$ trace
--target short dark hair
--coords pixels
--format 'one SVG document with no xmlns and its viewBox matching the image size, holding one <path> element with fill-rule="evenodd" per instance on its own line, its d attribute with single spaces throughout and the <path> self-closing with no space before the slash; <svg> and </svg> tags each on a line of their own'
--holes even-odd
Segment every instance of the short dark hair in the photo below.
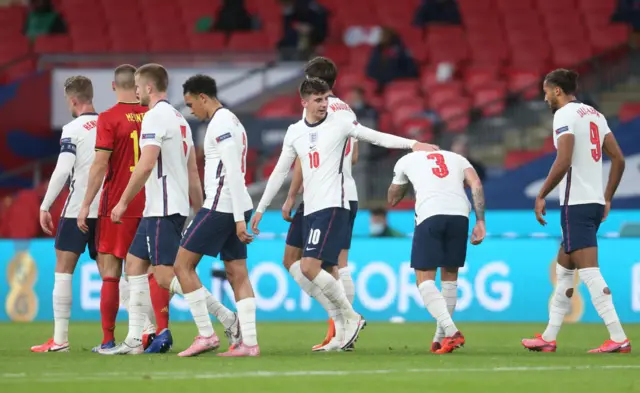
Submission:
<svg viewBox="0 0 640 393">
<path fill-rule="evenodd" d="M 325 94 L 331 90 L 328 84 L 323 80 L 319 78 L 306 78 L 301 84 L 299 90 L 300 95 L 302 98 L 306 98 L 311 95 Z"/>
<path fill-rule="evenodd" d="M 152 63 L 141 66 L 137 70 L 135 74 L 148 79 L 154 85 L 159 92 L 167 92 L 169 80 L 168 73 L 165 68 L 161 65 Z"/>
<path fill-rule="evenodd" d="M 81 102 L 86 103 L 91 103 L 93 98 L 93 88 L 92 83 L 90 79 L 82 75 L 78 75 L 67 78 L 64 83 L 64 90 L 66 95 L 73 96 Z"/>
<path fill-rule="evenodd" d="M 332 90 L 334 86 L 337 78 L 337 68 L 334 62 L 328 58 L 319 56 L 309 61 L 305 67 L 304 71 L 306 78 L 319 78 L 326 82 Z"/>
<path fill-rule="evenodd" d="M 132 65 L 128 64 L 123 64 L 114 69 L 114 80 L 116 84 L 119 88 L 130 90 L 135 89 L 135 83 L 134 76 L 136 72 L 136 67 Z"/>
<path fill-rule="evenodd" d="M 383 207 L 375 207 L 370 210 L 370 214 L 374 216 L 381 216 L 386 217 L 387 215 L 387 209 Z"/>
<path fill-rule="evenodd" d="M 562 89 L 565 94 L 570 95 L 575 94 L 578 88 L 578 80 L 579 74 L 573 70 L 563 69 L 557 69 L 547 74 L 544 80 L 545 83 L 556 86 Z"/>
<path fill-rule="evenodd" d="M 217 85 L 215 79 L 207 75 L 197 74 L 187 79 L 183 85 L 183 95 L 191 94 L 196 95 L 203 94 L 211 98 L 217 98 Z"/>
</svg>

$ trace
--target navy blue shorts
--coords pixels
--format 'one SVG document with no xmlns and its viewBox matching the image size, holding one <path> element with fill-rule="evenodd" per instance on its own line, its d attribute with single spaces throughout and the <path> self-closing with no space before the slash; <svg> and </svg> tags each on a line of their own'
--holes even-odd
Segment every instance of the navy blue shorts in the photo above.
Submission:
<svg viewBox="0 0 640 393">
<path fill-rule="evenodd" d="M 343 248 L 345 243 L 345 238 L 349 229 L 349 223 L 350 215 L 349 210 L 342 208 L 327 208 L 310 214 L 304 217 L 305 228 L 305 244 L 302 257 L 309 257 L 321 260 L 323 264 L 332 265 L 337 265 L 340 252 Z"/>
<path fill-rule="evenodd" d="M 446 268 L 463 267 L 465 263 L 468 237 L 469 221 L 467 217 L 456 215 L 436 215 L 428 218 L 417 225 L 414 232 L 411 255 L 411 267 L 417 270 L 431 270 L 442 267 Z"/>
<path fill-rule="evenodd" d="M 215 211 L 205 208 L 201 208 L 196 215 L 185 232 L 181 243 L 181 247 L 196 254 L 201 254 L 216 257 L 220 254 L 221 260 L 228 261 L 247 258 L 247 245 L 242 242 L 238 237 L 236 233 L 236 226 L 233 214 Z M 245 222 L 248 223 L 251 218 L 252 210 L 245 211 Z"/>
<path fill-rule="evenodd" d="M 90 258 L 96 260 L 97 255 L 96 234 L 96 229 L 97 219 L 89 218 L 85 221 L 89 229 L 88 233 L 83 233 L 78 227 L 76 218 L 66 218 L 62 217 L 59 222 L 56 235 L 55 244 L 56 250 L 71 252 L 78 254 L 82 254 L 88 246 Z"/>
<path fill-rule="evenodd" d="M 563 238 L 563 245 L 565 253 L 570 253 L 577 250 L 592 247 L 597 247 L 597 232 L 601 223 L 604 213 L 604 205 L 594 203 L 589 204 L 567 205 L 561 207 L 561 223 Z"/>
<path fill-rule="evenodd" d="M 296 211 L 293 217 L 293 220 L 290 224 L 286 240 L 286 244 L 293 247 L 298 248 L 302 248 L 304 244 L 305 229 L 304 222 L 304 202 L 301 202 Z"/>
<path fill-rule="evenodd" d="M 139 225 L 132 243 L 129 249 L 129 253 L 141 259 L 150 261 L 154 266 L 158 265 L 173 266 L 181 240 L 181 235 L 186 219 L 187 218 L 178 214 L 164 217 L 143 217 Z"/>
<path fill-rule="evenodd" d="M 350 212 L 349 222 L 348 233 L 345 237 L 344 241 L 343 249 L 349 250 L 351 245 L 353 230 L 358 210 L 358 201 L 349 201 L 350 207 Z"/>
</svg>

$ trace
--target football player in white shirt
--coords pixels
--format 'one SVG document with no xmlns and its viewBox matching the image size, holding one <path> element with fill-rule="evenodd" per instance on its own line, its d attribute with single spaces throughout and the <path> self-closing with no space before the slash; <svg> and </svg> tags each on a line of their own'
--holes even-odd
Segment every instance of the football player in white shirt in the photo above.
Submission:
<svg viewBox="0 0 640 393">
<path fill-rule="evenodd" d="M 101 354 L 111 355 L 122 354 L 139 354 L 143 352 L 142 339 L 145 312 L 148 308 L 149 294 L 148 268 L 152 264 L 154 275 L 159 285 L 167 290 L 167 307 L 169 296 L 168 290 L 175 275 L 173 267 L 180 242 L 183 228 L 190 209 L 190 198 L 195 209 L 199 209 L 203 202 L 203 197 L 190 128 L 186 120 L 166 99 L 168 83 L 168 72 L 159 64 L 147 64 L 136 70 L 135 77 L 136 90 L 142 105 L 148 105 L 150 109 L 143 118 L 140 142 L 141 156 L 118 203 L 111 212 L 112 222 L 119 222 L 133 198 L 144 186 L 146 199 L 143 216 L 126 258 L 126 270 L 130 285 L 129 330 L 127 337 L 121 344 L 112 349 L 100 350 Z M 168 328 L 164 328 L 144 352 L 149 353 L 166 352 L 172 347 L 172 337 Z"/>
<path fill-rule="evenodd" d="M 449 353 L 465 344 L 465 339 L 452 321 L 452 317 L 457 299 L 457 286 L 458 270 L 465 265 L 468 234 L 470 205 L 464 189 L 465 183 L 471 187 L 476 215 L 476 223 L 472 233 L 471 243 L 475 245 L 480 244 L 486 235 L 484 210 L 485 202 L 482 184 L 476 172 L 467 159 L 455 153 L 447 151 L 436 152 L 414 152 L 404 156 L 395 164 L 393 181 L 388 191 L 388 202 L 394 206 L 401 202 L 411 182 L 416 192 L 416 218 L 411 255 L 411 267 L 415 269 L 417 285 L 427 309 L 437 322 L 436 334 L 430 351 L 439 354 Z M 440 268 L 442 293 L 436 287 L 435 280 L 438 267 Z"/>
<path fill-rule="evenodd" d="M 178 279 L 172 283 L 172 290 L 184 294 L 200 333 L 189 348 L 179 354 L 179 356 L 193 356 L 219 348 L 220 344 L 208 314 L 208 310 L 216 316 L 224 326 L 231 345 L 230 351 L 218 355 L 236 357 L 260 355 L 256 330 L 256 304 L 246 265 L 247 246 L 253 239 L 246 229 L 253 209 L 252 201 L 245 184 L 246 155 L 248 142 L 244 127 L 233 113 L 222 105 L 217 98 L 217 87 L 214 79 L 205 75 L 195 75 L 187 80 L 183 85 L 185 103 L 199 120 L 209 120 L 204 142 L 205 160 L 205 202 L 185 232 L 175 263 L 175 271 Z M 224 263 L 227 276 L 234 291 L 238 313 L 234 313 L 222 305 L 204 288 L 196 272 L 196 268 L 203 255 L 219 256 Z"/>
<path fill-rule="evenodd" d="M 337 335 L 323 350 L 340 350 L 348 347 L 357 340 L 360 331 L 366 323 L 353 309 L 339 283 L 337 268 L 338 257 L 344 246 L 344 239 L 349 228 L 349 206 L 344 187 L 344 152 L 350 136 L 391 148 L 422 150 L 434 148 L 429 145 L 372 130 L 359 124 L 343 111 L 328 114 L 327 107 L 330 88 L 327 83 L 318 78 L 310 78 L 303 81 L 300 87 L 300 94 L 307 113 L 304 119 L 290 126 L 285 136 L 281 155 L 270 178 L 251 224 L 254 233 L 259 234 L 258 225 L 264 212 L 278 191 L 296 158 L 300 157 L 303 173 L 305 213 L 304 224 L 306 229 L 305 244 L 300 267 L 302 273 L 308 281 L 297 281 L 309 295 L 319 301 L 335 322 Z M 323 266 L 331 272 L 323 271 Z"/>
<path fill-rule="evenodd" d="M 293 175 L 287 199 L 282 208 L 283 219 L 291 223 L 287 234 L 283 265 L 292 275 L 296 281 L 308 281 L 301 272 L 299 262 L 302 257 L 302 250 L 306 234 L 303 224 L 304 210 L 304 202 L 300 203 L 293 218 L 291 214 L 297 194 L 301 193 L 303 179 L 300 160 L 296 159 Z M 348 300 L 352 305 L 355 297 L 355 289 L 348 263 L 348 254 L 351 244 L 353 228 L 358 209 L 358 198 L 355 180 L 352 175 L 352 165 L 357 162 L 358 154 L 357 138 L 350 138 L 345 149 L 344 172 L 344 181 L 345 192 L 350 206 L 349 230 L 344 239 L 345 244 L 339 255 L 338 262 L 338 268 L 340 280 Z M 324 57 L 315 57 L 305 67 L 305 77 L 309 78 L 316 77 L 326 82 L 332 90 L 336 81 L 337 75 L 337 68 L 333 61 Z M 327 110 L 329 114 L 339 111 L 346 111 L 356 121 L 356 117 L 349 106 L 330 92 Z M 311 350 L 321 350 L 335 335 L 335 327 L 332 319 L 328 320 L 329 325 L 327 333 L 322 343 L 314 346 Z M 303 110 L 303 119 L 306 115 L 306 110 Z"/>
<path fill-rule="evenodd" d="M 45 234 L 52 235 L 54 228 L 49 210 L 69 178 L 70 191 L 63 209 L 57 230 L 55 243 L 56 255 L 56 263 L 53 296 L 54 326 L 54 336 L 44 344 L 32 347 L 31 352 L 69 352 L 68 329 L 72 300 L 72 276 L 80 256 L 88 245 L 90 257 L 95 260 L 97 255 L 95 240 L 95 227 L 97 219 L 99 198 L 96 198 L 90 208 L 89 218 L 87 222 L 88 232 L 81 232 L 77 225 L 77 217 L 88 182 L 89 170 L 94 157 L 96 134 L 97 114 L 92 104 L 93 88 L 91 80 L 83 76 L 76 76 L 66 79 L 64 86 L 65 95 L 71 114 L 75 119 L 63 127 L 60 143 L 61 149 L 55 169 L 50 179 L 46 194 L 40 208 L 40 224 Z"/>
<path fill-rule="evenodd" d="M 548 326 L 542 335 L 538 334 L 532 339 L 522 339 L 522 345 L 533 351 L 556 352 L 556 338 L 565 316 L 570 309 L 574 286 L 575 270 L 588 289 L 595 308 L 609 330 L 610 338 L 599 347 L 588 352 L 597 353 L 621 352 L 626 353 L 631 352 L 631 345 L 622 327 L 613 304 L 611 292 L 601 274 L 598 263 L 597 234 L 600 223 L 606 219 L 615 193 L 624 171 L 625 161 L 618 144 L 603 115 L 593 108 L 576 100 L 578 74 L 572 70 L 558 69 L 546 75 L 543 85 L 545 100 L 554 113 L 553 128 L 554 144 L 557 150 L 557 156 L 535 202 L 535 212 L 538 221 L 545 226 L 545 198 L 556 186 L 560 185 L 561 222 L 563 242 L 558 253 L 556 270 L 557 284 L 550 306 Z M 612 160 L 607 186 L 603 191 L 602 156 L 603 151 Z"/>
</svg>

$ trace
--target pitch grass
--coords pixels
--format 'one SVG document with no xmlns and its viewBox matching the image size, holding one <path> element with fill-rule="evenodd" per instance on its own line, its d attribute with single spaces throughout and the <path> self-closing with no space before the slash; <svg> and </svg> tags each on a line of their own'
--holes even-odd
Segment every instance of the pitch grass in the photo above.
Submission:
<svg viewBox="0 0 640 393">
<path fill-rule="evenodd" d="M 223 359 L 209 353 L 196 358 L 181 359 L 175 354 L 189 345 L 197 331 L 192 323 L 173 324 L 174 348 L 169 354 L 113 357 L 102 356 L 89 352 L 101 336 L 99 323 L 72 323 L 70 334 L 72 346 L 70 353 L 29 353 L 29 346 L 44 342 L 51 334 L 52 324 L 35 323 L 31 324 L 0 324 L 0 392 L 65 392 L 133 392 L 137 393 L 227 391 L 244 393 L 263 392 L 325 393 L 330 392 L 453 392 L 507 392 L 511 393 L 540 392 L 640 392 L 640 362 L 637 354 L 586 354 L 587 350 L 602 343 L 607 336 L 604 325 L 566 325 L 559 338 L 559 351 L 554 354 L 531 353 L 521 348 L 520 339 L 542 329 L 542 324 L 459 323 L 467 339 L 466 347 L 450 355 L 437 356 L 428 352 L 434 324 L 402 324 L 370 323 L 357 344 L 357 350 L 352 353 L 310 353 L 310 347 L 323 337 L 326 325 L 318 323 L 261 323 L 258 327 L 262 353 L 260 358 Z M 640 325 L 626 325 L 627 335 L 640 343 Z M 121 340 L 125 334 L 125 325 L 121 322 L 117 335 Z"/>
</svg>

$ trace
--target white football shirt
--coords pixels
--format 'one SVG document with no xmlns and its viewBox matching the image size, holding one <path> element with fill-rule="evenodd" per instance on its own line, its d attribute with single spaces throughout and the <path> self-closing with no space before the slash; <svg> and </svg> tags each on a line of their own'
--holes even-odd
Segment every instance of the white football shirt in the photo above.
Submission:
<svg viewBox="0 0 640 393">
<path fill-rule="evenodd" d="M 95 154 L 96 129 L 98 113 L 83 113 L 63 127 L 60 143 L 61 151 L 57 164 L 42 205 L 43 210 L 48 210 L 63 188 L 65 180 L 69 180 L 69 194 L 65 203 L 61 216 L 67 218 L 77 218 L 80 209 L 84 198 L 88 183 L 90 168 L 93 162 Z M 101 191 L 100 190 L 90 207 L 89 218 L 97 218 Z M 57 176 L 57 172 L 61 172 L 62 176 Z"/>
<path fill-rule="evenodd" d="M 248 143 L 246 132 L 243 126 L 236 116 L 229 110 L 225 108 L 219 108 L 214 114 L 209 122 L 204 140 L 205 166 L 205 174 L 204 183 L 206 199 L 203 207 L 225 213 L 233 213 L 235 222 L 244 221 L 244 212 L 253 209 L 252 200 L 247 190 L 245 181 L 246 163 L 246 158 Z"/>
<path fill-rule="evenodd" d="M 411 149 L 417 141 L 375 131 L 361 125 L 346 110 L 328 113 L 324 119 L 311 125 L 304 119 L 297 122 L 289 127 L 285 136 L 281 155 L 270 177 L 256 212 L 264 212 L 282 185 L 296 157 L 300 157 L 303 174 L 303 198 L 305 206 L 304 211 L 305 216 L 326 208 L 337 207 L 349 209 L 349 201 L 346 194 L 344 168 L 345 154 L 349 139 L 351 137 L 390 148 Z"/>
<path fill-rule="evenodd" d="M 349 201 L 358 201 L 358 197 L 356 183 L 352 174 L 352 160 L 355 144 L 358 140 L 354 138 L 350 138 L 345 151 L 345 159 L 343 168 L 345 181 L 344 185 L 346 196 Z M 357 121 L 356 115 L 346 103 L 334 95 L 330 95 L 328 98 L 328 102 L 327 113 L 334 113 L 340 111 L 345 111 L 345 117 L 350 114 L 353 121 Z M 302 119 L 304 120 L 306 113 L 306 107 L 303 111 Z"/>
<path fill-rule="evenodd" d="M 571 167 L 559 185 L 560 197 L 560 206 L 594 203 L 605 204 L 603 182 L 602 155 L 602 148 L 605 136 L 611 132 L 605 117 L 591 106 L 575 101 L 567 104 L 555 112 L 553 123 L 553 132 L 554 144 L 557 149 L 558 139 L 564 135 L 573 134 L 575 139 L 574 148 Z"/>
<path fill-rule="evenodd" d="M 413 152 L 406 155 L 397 162 L 394 168 L 394 177 L 392 183 L 398 185 L 403 185 L 411 182 L 416 193 L 416 226 L 427 218 L 437 215 L 458 215 L 468 217 L 471 209 L 471 205 L 464 190 L 464 170 L 472 167 L 468 160 L 462 156 L 449 151 L 442 150 L 435 152 Z"/>
<path fill-rule="evenodd" d="M 193 145 L 192 134 L 189 125 L 180 112 L 173 107 L 167 100 L 161 100 L 145 114 L 141 126 L 140 149 L 152 145 L 161 147 L 160 154 L 151 175 L 145 184 L 145 191 L 146 199 L 143 217 L 160 217 L 178 214 L 187 217 L 190 211 L 188 175 L 188 158 Z"/>
</svg>

